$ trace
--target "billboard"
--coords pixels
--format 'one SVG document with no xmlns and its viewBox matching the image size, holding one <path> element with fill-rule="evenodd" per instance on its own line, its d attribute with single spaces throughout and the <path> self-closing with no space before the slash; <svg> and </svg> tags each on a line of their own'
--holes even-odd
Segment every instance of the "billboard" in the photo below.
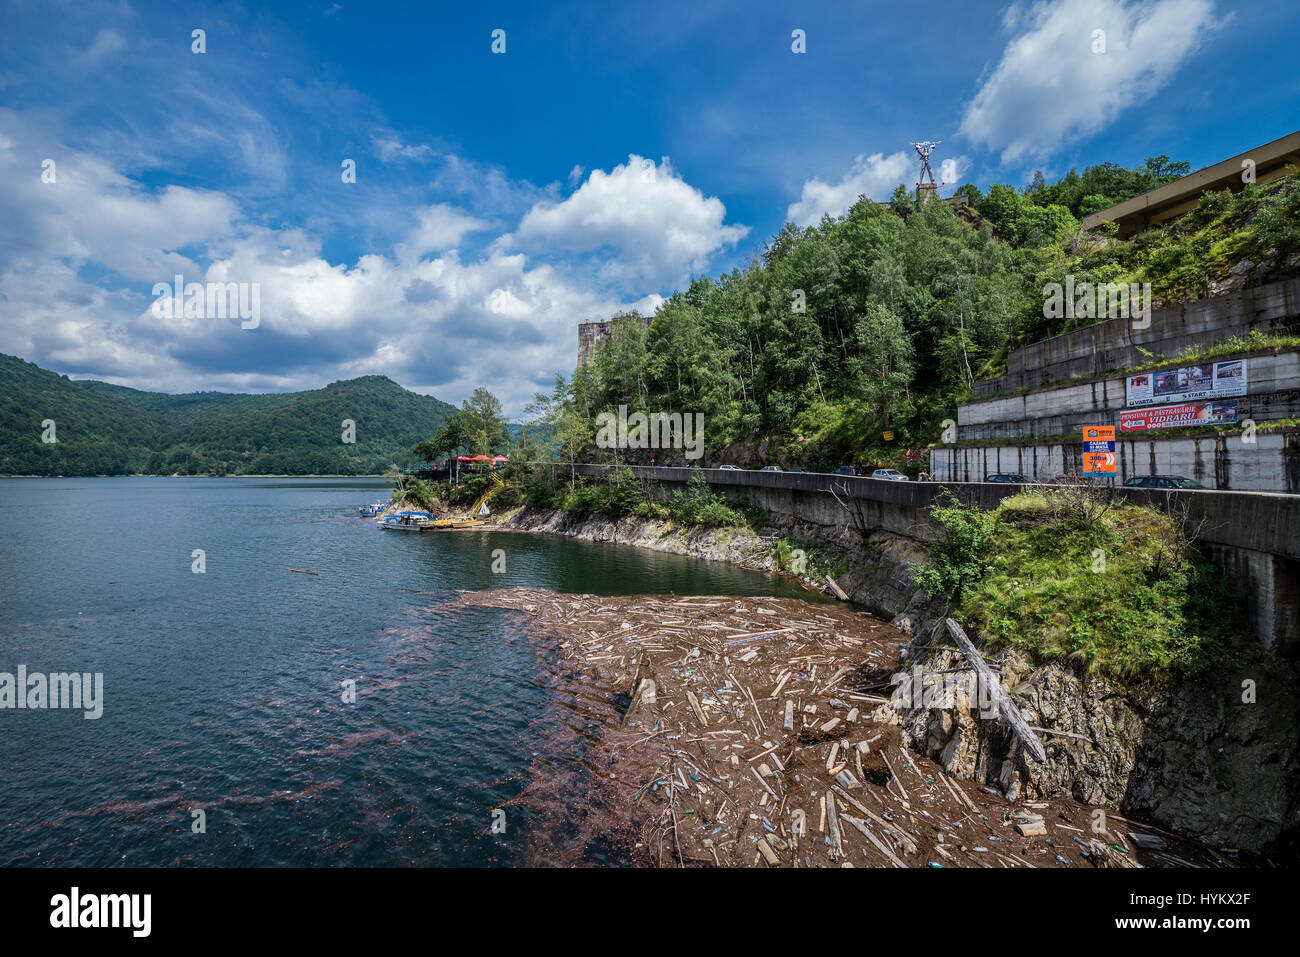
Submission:
<svg viewBox="0 0 1300 957">
<path fill-rule="evenodd" d="M 1236 423 L 1238 416 L 1238 401 L 1231 400 L 1222 402 L 1201 402 L 1156 406 L 1148 408 L 1120 412 L 1120 432 L 1128 432 L 1146 430 Z"/>
<path fill-rule="evenodd" d="M 1083 474 L 1088 475 L 1114 475 L 1116 471 L 1115 448 L 1115 426 L 1084 426 L 1083 431 Z"/>
<path fill-rule="evenodd" d="M 1219 399 L 1246 395 L 1247 388 L 1246 359 L 1219 361 L 1129 375 L 1126 379 L 1126 404 L 1131 407 L 1151 405 L 1168 402 L 1183 402 L 1199 399 Z"/>
</svg>

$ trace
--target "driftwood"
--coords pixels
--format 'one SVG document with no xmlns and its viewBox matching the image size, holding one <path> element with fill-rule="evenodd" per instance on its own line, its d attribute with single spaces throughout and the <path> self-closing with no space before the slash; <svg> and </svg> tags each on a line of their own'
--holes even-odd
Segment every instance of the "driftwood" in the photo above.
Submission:
<svg viewBox="0 0 1300 957">
<path fill-rule="evenodd" d="M 955 619 L 947 618 L 945 623 L 949 633 L 991 695 L 1001 715 L 1007 720 L 1018 736 L 1027 754 L 1038 763 L 1046 762 L 1046 754 L 1043 746 L 1011 700 L 997 676 L 989 667 Z"/>
<path fill-rule="evenodd" d="M 827 792 L 826 797 L 827 821 L 829 827 L 830 849 L 829 857 L 832 862 L 840 861 L 844 856 L 840 827 L 835 806 L 835 799 L 833 794 Z"/>
<path fill-rule="evenodd" d="M 831 592 L 841 601 L 849 601 L 849 595 L 836 583 L 832 577 L 828 575 L 825 580 Z"/>
</svg>

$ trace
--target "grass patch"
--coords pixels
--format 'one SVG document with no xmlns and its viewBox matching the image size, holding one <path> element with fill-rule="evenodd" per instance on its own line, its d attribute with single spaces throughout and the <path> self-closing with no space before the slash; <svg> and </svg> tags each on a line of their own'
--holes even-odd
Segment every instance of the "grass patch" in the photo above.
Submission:
<svg viewBox="0 0 1300 957">
<path fill-rule="evenodd" d="M 979 632 L 993 648 L 1016 647 L 1038 662 L 1066 659 L 1082 669 L 1127 683 L 1176 674 L 1197 674 L 1227 661 L 1233 649 L 1243 643 L 1246 631 L 1241 610 L 1226 579 L 1189 541 L 1178 518 L 1152 508 L 1110 499 L 1103 490 L 1064 488 L 1039 490 L 1010 497 L 989 513 L 967 508 L 950 499 L 931 510 L 946 532 L 932 547 L 917 579 L 931 596 L 954 595 L 956 615 Z"/>
</svg>

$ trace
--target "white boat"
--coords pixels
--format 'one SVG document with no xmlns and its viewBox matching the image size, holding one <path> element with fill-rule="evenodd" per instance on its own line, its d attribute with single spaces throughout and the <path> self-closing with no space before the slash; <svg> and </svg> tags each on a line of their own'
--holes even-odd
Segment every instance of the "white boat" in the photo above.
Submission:
<svg viewBox="0 0 1300 957">
<path fill-rule="evenodd" d="M 379 526 L 385 530 L 406 531 L 418 532 L 433 518 L 428 512 L 405 511 L 386 516 Z"/>
</svg>

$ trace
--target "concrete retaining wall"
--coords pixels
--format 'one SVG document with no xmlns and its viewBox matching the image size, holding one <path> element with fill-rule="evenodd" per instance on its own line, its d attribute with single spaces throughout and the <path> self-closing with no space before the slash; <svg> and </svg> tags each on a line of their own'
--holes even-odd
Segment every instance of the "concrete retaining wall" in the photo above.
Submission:
<svg viewBox="0 0 1300 957">
<path fill-rule="evenodd" d="M 1076 376 L 1087 377 L 1104 375 L 1110 370 L 1143 364 L 1152 356 L 1170 357 L 1189 347 L 1217 343 L 1258 329 L 1268 334 L 1300 331 L 1300 278 L 1184 304 L 1153 310 L 1149 327 L 1135 330 L 1132 319 L 1111 319 L 1014 350 L 1008 355 L 1007 375 L 974 383 L 975 396 L 1062 382 Z"/>
<path fill-rule="evenodd" d="M 959 438 L 964 442 L 992 439 L 1080 436 L 1083 425 L 1118 425 L 1120 412 L 1126 410 L 1126 376 L 1110 378 L 1011 395 L 972 400 L 958 407 Z M 1257 422 L 1300 417 L 1300 350 L 1246 354 L 1248 395 L 1237 398 L 1240 419 L 1250 418 Z"/>
<path fill-rule="evenodd" d="M 1300 493 L 1300 429 L 1256 434 L 1254 443 L 1244 443 L 1239 435 L 1204 434 L 1197 436 L 1116 440 L 1117 485 L 1134 476 L 1157 474 L 1179 475 L 1195 479 L 1210 489 L 1245 491 Z M 1058 474 L 1079 474 L 1082 470 L 1082 439 L 1072 438 L 1066 441 L 997 445 L 964 444 L 932 448 L 930 474 L 936 481 L 977 482 L 994 473 L 1019 473 L 1044 482 Z"/>
<path fill-rule="evenodd" d="M 1300 500 L 1293 495 L 1232 491 L 1200 491 L 1117 489 L 1116 493 L 1129 500 L 1181 512 L 1214 559 L 1233 577 L 1260 643 L 1290 657 L 1300 653 Z M 827 540 L 843 540 L 845 530 L 853 528 L 854 518 L 841 502 L 858 511 L 868 530 L 880 529 L 923 542 L 931 539 L 938 530 L 927 512 L 944 487 L 968 505 L 990 509 L 1025 486 L 993 483 L 915 483 L 809 473 L 775 473 L 703 469 L 712 490 L 734 503 L 752 505 L 802 524 L 824 527 Z M 685 485 L 694 469 L 632 467 L 637 477 L 658 483 L 665 495 Z M 600 477 L 611 471 L 609 466 L 556 466 L 557 481 L 578 475 Z"/>
</svg>

